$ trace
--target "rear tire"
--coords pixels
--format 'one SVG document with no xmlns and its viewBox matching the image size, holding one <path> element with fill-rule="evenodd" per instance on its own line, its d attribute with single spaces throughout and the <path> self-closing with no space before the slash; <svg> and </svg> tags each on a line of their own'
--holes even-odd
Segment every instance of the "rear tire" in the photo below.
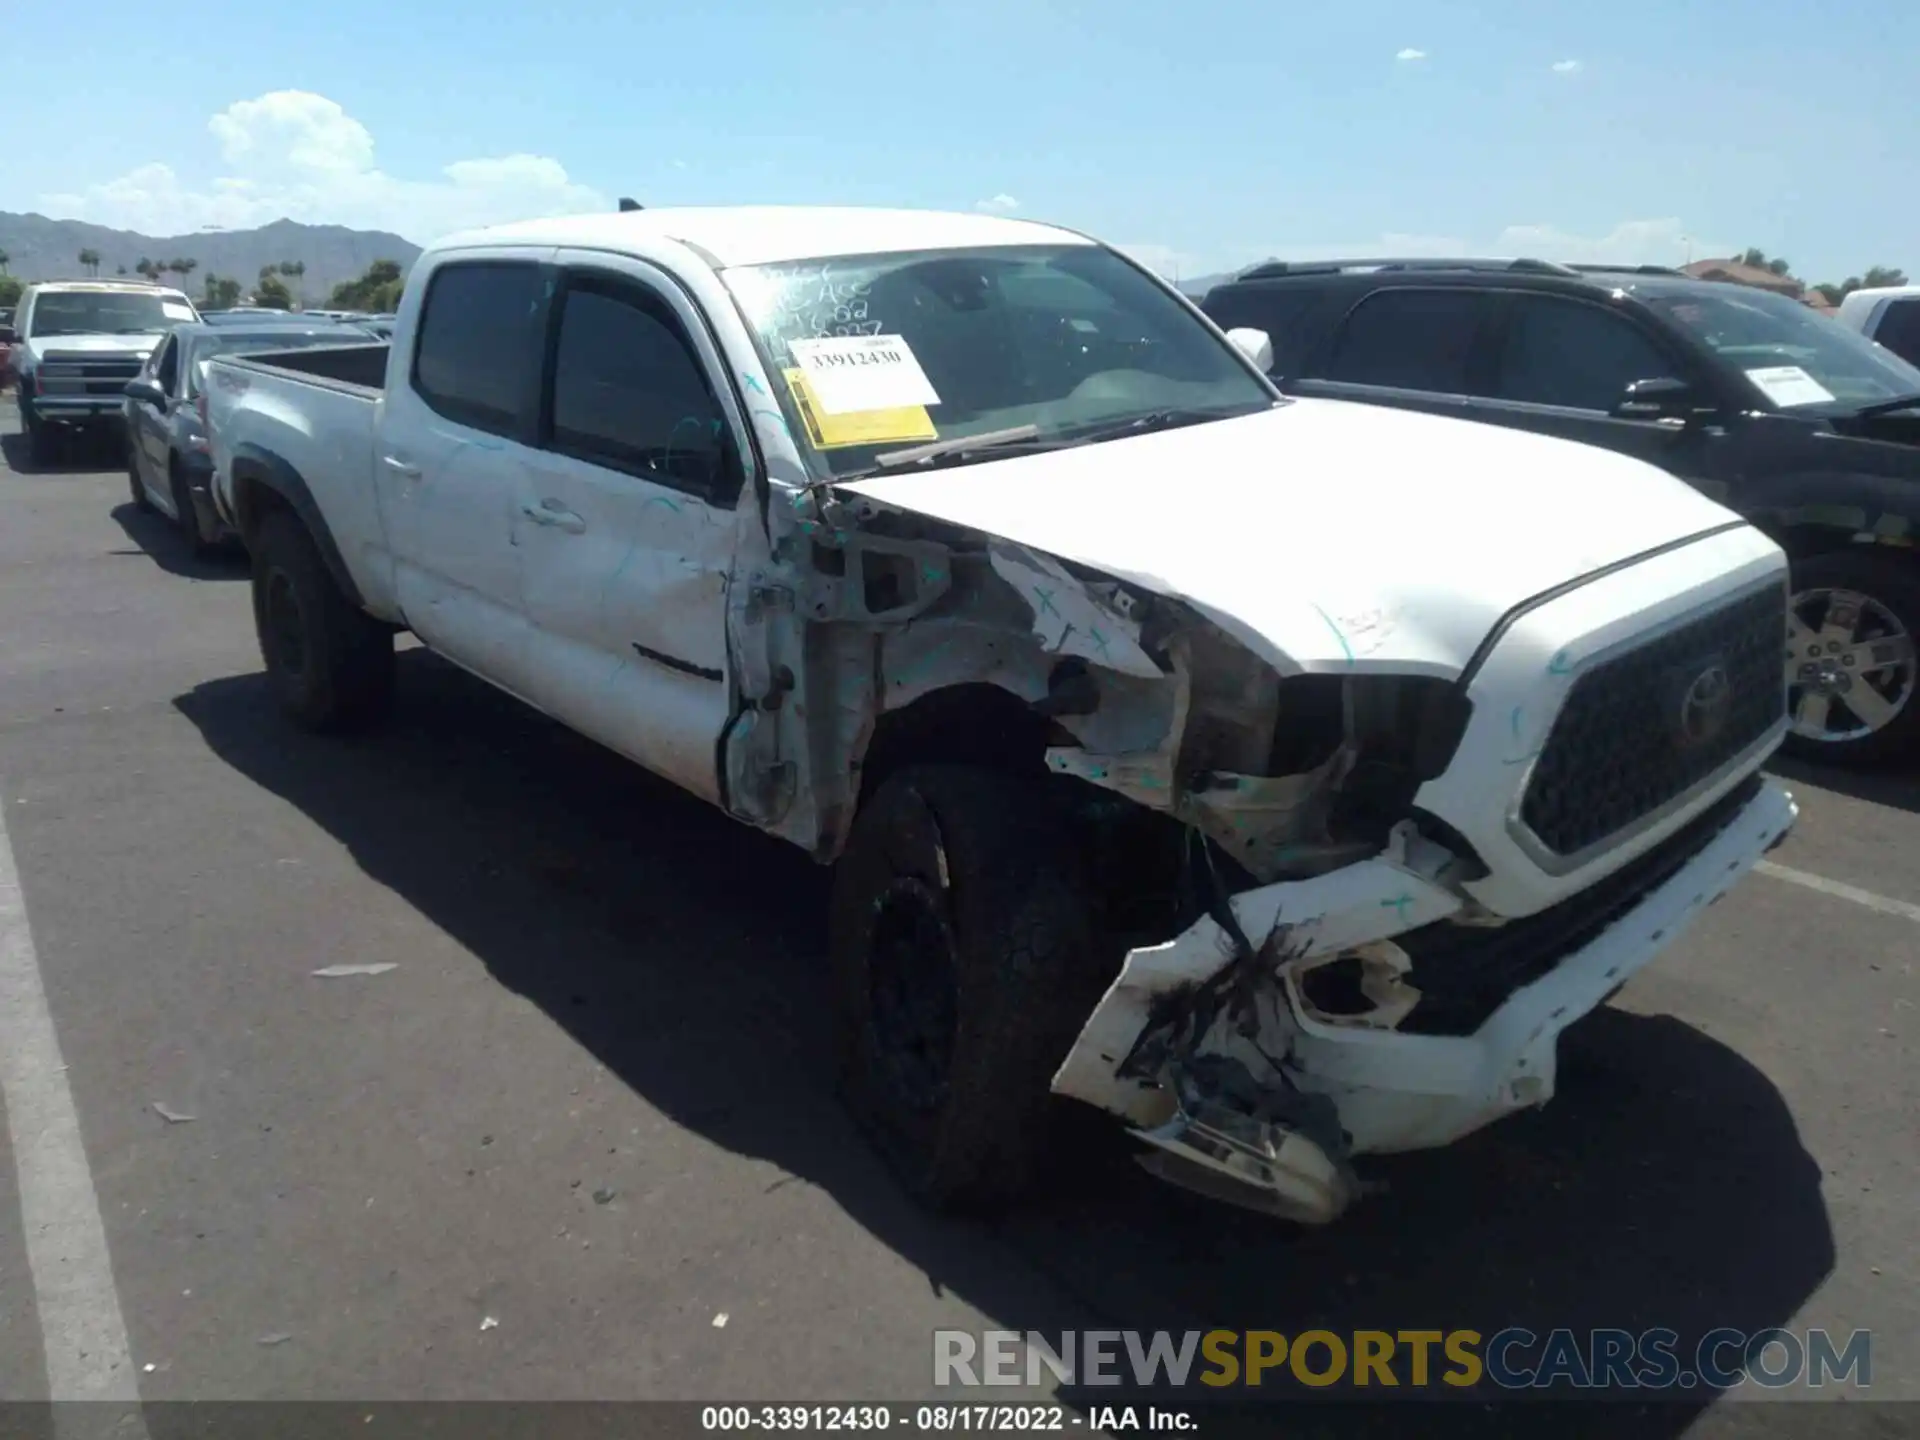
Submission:
<svg viewBox="0 0 1920 1440">
<path fill-rule="evenodd" d="M 1791 608 L 1796 619 L 1810 632 L 1789 640 L 1787 663 L 1790 713 L 1795 725 L 1781 748 L 1794 759 L 1869 769 L 1912 758 L 1920 748 L 1920 664 L 1914 652 L 1920 637 L 1920 568 L 1910 559 L 1858 548 L 1814 556 L 1793 566 Z M 1871 714 L 1861 714 L 1848 704 L 1849 695 L 1872 702 Z M 1812 677 L 1820 670 L 1834 676 L 1833 686 Z M 1820 638 L 1822 625 L 1848 638 Z"/>
<path fill-rule="evenodd" d="M 1033 1182 L 1047 1148 L 1052 1078 L 1117 969 L 1118 955 L 1103 954 L 1071 832 L 1037 783 L 968 766 L 921 766 L 899 771 L 879 786 L 857 817 L 835 874 L 832 927 L 842 1098 L 911 1195 L 938 1211 L 991 1211 L 1016 1201 Z"/>
<path fill-rule="evenodd" d="M 395 662 L 392 633 L 370 617 L 341 592 L 304 525 L 289 511 L 275 511 L 264 518 L 253 546 L 253 600 L 257 632 L 267 673 L 283 711 L 301 728 L 320 733 L 348 731 L 379 721 L 391 707 Z"/>
<path fill-rule="evenodd" d="M 131 442 L 127 448 L 128 477 L 132 502 L 141 513 L 152 513 L 155 508 L 145 489 L 140 472 L 137 451 Z"/>
<path fill-rule="evenodd" d="M 176 510 L 178 527 L 186 540 L 191 554 L 196 559 L 207 559 L 214 555 L 219 547 L 205 537 L 184 473 L 175 465 L 170 470 L 170 493 Z"/>
</svg>

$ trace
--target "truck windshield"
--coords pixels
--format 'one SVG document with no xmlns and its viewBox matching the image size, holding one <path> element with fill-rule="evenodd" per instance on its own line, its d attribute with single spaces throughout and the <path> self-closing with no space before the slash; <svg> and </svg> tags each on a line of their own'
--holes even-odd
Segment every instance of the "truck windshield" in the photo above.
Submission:
<svg viewBox="0 0 1920 1440">
<path fill-rule="evenodd" d="M 1647 304 L 1678 322 L 1721 357 L 1741 369 L 1780 408 L 1819 407 L 1846 410 L 1920 392 L 1920 370 L 1884 347 L 1785 296 L 1729 285 L 1725 295 L 1699 289 L 1640 295 Z"/>
<path fill-rule="evenodd" d="M 757 265 L 722 272 L 762 350 L 788 428 L 823 478 L 863 471 L 888 452 L 924 448 L 958 455 L 965 447 L 945 443 L 1020 432 L 1022 448 L 1046 448 L 1125 433 L 1124 421 L 1156 422 L 1174 414 L 1187 424 L 1250 413 L 1279 403 L 1261 378 L 1182 304 L 1121 256 L 1101 246 L 1069 244 L 908 252 Z"/>
<path fill-rule="evenodd" d="M 97 334 L 156 334 L 194 319 L 194 311 L 180 298 L 148 293 L 98 291 L 51 291 L 40 294 L 32 303 L 29 338 Z"/>
</svg>

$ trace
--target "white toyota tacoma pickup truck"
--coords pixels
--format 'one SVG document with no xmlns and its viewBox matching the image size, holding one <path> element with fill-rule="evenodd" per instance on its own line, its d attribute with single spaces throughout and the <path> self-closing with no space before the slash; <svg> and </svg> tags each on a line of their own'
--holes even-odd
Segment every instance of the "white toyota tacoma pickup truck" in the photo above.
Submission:
<svg viewBox="0 0 1920 1440">
<path fill-rule="evenodd" d="M 844 1095 L 909 1189 L 941 1207 L 1003 1204 L 1037 1173 L 1051 1090 L 1124 1117 L 1156 1174 L 1221 1198 L 1313 1224 L 1335 1219 L 1358 1194 L 1353 1156 L 1439 1146 L 1553 1095 L 1557 1037 L 1649 961 L 1786 834 L 1796 807 L 1760 770 L 1785 731 L 1786 559 L 1760 531 L 1647 463 L 1562 441 L 1410 413 L 1282 396 L 1262 374 L 1262 334 L 1224 335 L 1170 287 L 1116 251 L 1068 230 L 986 216 L 861 210 L 651 210 L 506 226 L 443 240 L 416 262 L 389 345 L 215 359 L 208 384 L 218 503 L 252 550 L 254 607 L 268 677 L 295 722 L 323 730 L 372 721 L 391 700 L 397 631 L 835 870 L 832 943 Z"/>
</svg>

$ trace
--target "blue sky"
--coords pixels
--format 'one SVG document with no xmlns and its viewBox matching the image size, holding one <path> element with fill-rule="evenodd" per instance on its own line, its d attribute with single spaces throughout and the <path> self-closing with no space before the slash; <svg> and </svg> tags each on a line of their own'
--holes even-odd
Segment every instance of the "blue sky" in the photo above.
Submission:
<svg viewBox="0 0 1920 1440">
<path fill-rule="evenodd" d="M 0 167 L 0 206 L 159 232 L 293 218 L 389 228 L 421 242 L 463 225 L 602 206 L 627 193 L 650 205 L 761 202 L 987 206 L 1083 228 L 1189 276 L 1276 254 L 1476 252 L 1673 263 L 1752 244 L 1791 259 L 1804 279 L 1838 279 L 1878 262 L 1920 271 L 1920 191 L 1913 184 L 1920 115 L 1909 37 L 1895 4 L 1714 3 L 1456 4 L 1371 0 L 1308 6 L 1223 0 L 976 0 L 966 5 L 717 0 L 679 10 L 587 0 L 559 6 L 483 0 L 339 0 L 295 7 L 194 0 L 159 6 L 92 0 L 81 23 L 68 8 L 2 0 L 14 138 Z"/>
</svg>

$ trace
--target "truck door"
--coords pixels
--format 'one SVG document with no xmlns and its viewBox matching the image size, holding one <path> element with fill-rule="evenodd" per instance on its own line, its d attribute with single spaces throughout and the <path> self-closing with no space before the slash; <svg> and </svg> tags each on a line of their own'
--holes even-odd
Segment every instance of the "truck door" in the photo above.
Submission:
<svg viewBox="0 0 1920 1440">
<path fill-rule="evenodd" d="M 711 377 L 725 373 L 698 309 L 670 277 L 638 258 L 562 250 L 555 256 L 560 276 L 549 321 L 548 361 L 534 451 L 520 472 L 512 519 L 535 674 L 533 697 L 543 708 L 692 793 L 720 803 L 717 745 L 733 709 L 727 634 L 727 598 L 745 472 L 735 419 Z"/>
<path fill-rule="evenodd" d="M 552 251 L 466 252 L 433 268 L 414 330 L 410 365 L 390 375 L 370 460 L 392 555 L 396 596 L 407 623 L 431 648 L 522 698 L 530 698 L 528 626 L 521 607 L 521 562 L 512 521 L 522 470 L 536 455 L 529 442 L 538 401 L 544 317 L 553 272 L 543 264 Z"/>
</svg>

